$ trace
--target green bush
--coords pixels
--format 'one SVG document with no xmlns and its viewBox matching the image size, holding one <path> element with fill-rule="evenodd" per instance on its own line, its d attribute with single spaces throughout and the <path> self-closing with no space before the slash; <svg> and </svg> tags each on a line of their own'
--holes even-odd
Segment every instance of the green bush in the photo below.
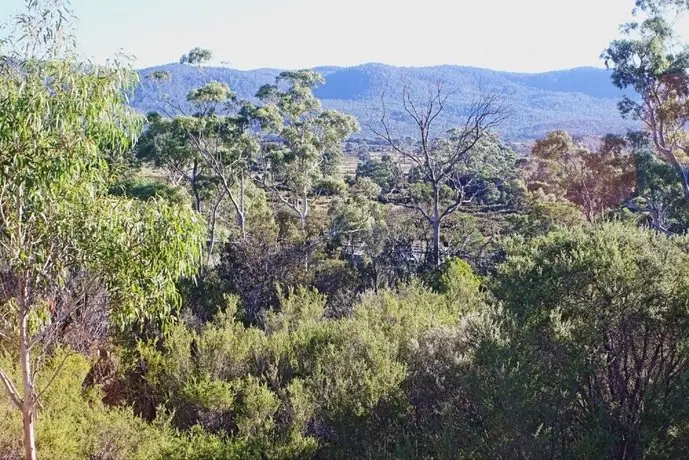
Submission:
<svg viewBox="0 0 689 460">
<path fill-rule="evenodd" d="M 143 459 L 162 458 L 164 452 L 171 444 L 174 432 L 162 421 L 152 425 L 135 416 L 130 409 L 105 407 L 100 400 L 102 395 L 97 389 L 82 391 L 82 384 L 90 368 L 89 362 L 82 356 L 65 350 L 60 350 L 46 364 L 37 386 L 40 392 L 52 377 L 56 376 L 52 383 L 41 396 L 37 422 L 38 439 L 37 444 L 38 454 L 43 458 Z M 23 451 L 21 444 L 22 425 L 20 412 L 12 406 L 8 398 L 4 397 L 0 399 L 0 458 L 21 458 Z M 0 360 L 0 368 L 13 369 L 14 360 L 5 354 Z"/>
</svg>

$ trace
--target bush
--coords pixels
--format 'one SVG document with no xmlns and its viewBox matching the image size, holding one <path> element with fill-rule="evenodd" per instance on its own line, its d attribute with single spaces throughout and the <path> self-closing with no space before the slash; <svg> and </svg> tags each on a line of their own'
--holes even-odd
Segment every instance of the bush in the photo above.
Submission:
<svg viewBox="0 0 689 460">
<path fill-rule="evenodd" d="M 682 356 L 688 335 L 689 276 L 688 239 L 684 237 L 669 238 L 653 232 L 619 224 L 608 224 L 600 226 L 559 231 L 527 241 L 518 237 L 507 244 L 507 260 L 499 267 L 491 289 L 514 320 L 514 347 L 510 349 L 509 360 L 501 361 L 513 390 L 504 390 L 499 398 L 505 408 L 507 399 L 519 402 L 509 408 L 519 416 L 522 448 L 536 455 L 560 456 L 565 454 L 583 457 L 602 454 L 615 458 L 642 458 L 652 447 L 671 457 L 686 455 L 687 438 L 682 437 L 688 414 L 684 404 L 675 404 L 689 397 L 689 383 L 685 377 L 689 368 Z"/>
<path fill-rule="evenodd" d="M 162 458 L 165 450 L 172 445 L 174 433 L 163 420 L 151 425 L 136 417 L 129 408 L 106 408 L 101 401 L 102 395 L 96 387 L 82 393 L 82 384 L 89 370 L 89 362 L 81 355 L 65 350 L 60 350 L 47 362 L 37 386 L 39 391 L 46 386 L 52 375 L 57 376 L 41 397 L 37 420 L 37 450 L 41 458 L 142 459 Z M 11 405 L 9 398 L 3 397 L 0 401 L 0 458 L 23 458 L 21 413 Z M 4 369 L 14 369 L 14 360 L 7 354 L 0 359 L 0 366 Z"/>
</svg>

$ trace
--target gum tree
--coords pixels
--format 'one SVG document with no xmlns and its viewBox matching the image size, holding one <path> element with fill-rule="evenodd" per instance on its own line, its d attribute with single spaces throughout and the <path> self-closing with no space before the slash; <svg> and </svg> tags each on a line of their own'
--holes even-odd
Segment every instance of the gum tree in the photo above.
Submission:
<svg viewBox="0 0 689 460">
<path fill-rule="evenodd" d="M 640 20 L 622 26 L 624 38 L 612 42 L 602 55 L 607 66 L 612 69 L 613 84 L 622 89 L 631 88 L 638 94 L 639 98 L 625 97 L 618 105 L 623 116 L 628 116 L 641 121 L 651 136 L 655 154 L 674 168 L 680 179 L 685 197 L 689 201 L 689 133 L 686 128 L 689 123 L 689 48 L 679 43 L 677 31 L 673 30 L 672 22 L 674 17 L 689 10 L 689 4 L 684 0 L 637 0 L 637 13 L 643 16 Z"/>
<path fill-rule="evenodd" d="M 178 105 L 168 97 L 163 97 L 166 106 L 160 108 L 167 118 L 155 113 L 149 115 L 149 124 L 144 137 L 145 142 L 139 147 L 139 157 L 169 171 L 171 179 L 177 179 L 189 186 L 196 199 L 196 209 L 206 215 L 209 223 L 209 243 L 206 266 L 210 263 L 216 237 L 216 229 L 221 207 L 228 198 L 236 214 L 236 220 L 242 239 L 247 238 L 247 190 L 250 179 L 250 167 L 259 148 L 257 137 L 252 130 L 254 106 L 245 101 L 238 100 L 236 95 L 225 82 L 211 81 L 190 91 L 187 96 L 188 108 Z M 195 48 L 180 58 L 180 63 L 197 66 L 202 73 L 202 66 L 212 58 L 211 51 L 200 48 Z M 154 72 L 149 77 L 163 85 L 175 77 L 169 73 Z M 209 201 L 208 206 L 202 210 L 203 201 Z"/>
<path fill-rule="evenodd" d="M 306 228 L 306 220 L 311 210 L 310 204 L 320 181 L 337 176 L 337 168 L 342 152 L 344 141 L 359 129 L 358 122 L 351 116 L 342 114 L 336 111 L 322 109 L 320 102 L 313 94 L 313 89 L 325 82 L 320 74 L 307 70 L 282 72 L 276 79 L 275 84 L 261 87 L 256 96 L 267 105 L 257 110 L 256 116 L 265 125 L 271 127 L 272 135 L 268 142 L 264 164 L 263 184 L 284 204 L 298 215 L 302 230 Z"/>
<path fill-rule="evenodd" d="M 68 24 L 69 12 L 58 1 L 29 1 L 27 13 L 17 17 L 16 28 L 4 42 L 0 58 L 0 241 L 0 285 L 0 350 L 16 357 L 17 369 L 0 369 L 0 379 L 11 401 L 23 415 L 25 458 L 36 459 L 35 421 L 43 389 L 35 386 L 42 358 L 60 344 L 63 329 L 96 301 L 102 305 L 111 325 L 120 328 L 167 314 L 177 297 L 175 283 L 179 276 L 193 274 L 204 231 L 191 209 L 180 209 L 160 200 L 139 201 L 110 196 L 107 191 L 117 177 L 111 161 L 132 146 L 141 128 L 141 120 L 126 103 L 125 90 L 132 87 L 134 73 L 115 65 L 100 66 L 78 61 L 70 45 Z"/>
<path fill-rule="evenodd" d="M 402 90 L 402 104 L 405 116 L 413 122 L 416 137 L 409 143 L 394 134 L 383 94 L 381 119 L 377 125 L 369 127 L 378 137 L 387 143 L 392 153 L 411 164 L 408 184 L 399 203 L 421 214 L 432 230 L 432 263 L 439 266 L 442 262 L 441 245 L 441 228 L 444 221 L 457 210 L 476 201 L 477 197 L 485 192 L 488 177 L 500 177 L 509 167 L 509 153 L 491 131 L 504 121 L 507 115 L 499 97 L 495 95 L 483 95 L 476 98 L 467 111 L 464 123 L 446 132 L 441 132 L 442 118 L 447 109 L 447 102 L 452 93 L 445 89 L 442 82 L 438 81 L 428 92 L 426 97 L 418 98 L 409 83 L 404 83 Z"/>
</svg>

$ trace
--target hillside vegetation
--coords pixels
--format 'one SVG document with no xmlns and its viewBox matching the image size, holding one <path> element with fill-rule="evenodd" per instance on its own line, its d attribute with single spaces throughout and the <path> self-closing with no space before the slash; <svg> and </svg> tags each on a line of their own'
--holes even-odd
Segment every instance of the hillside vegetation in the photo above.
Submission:
<svg viewBox="0 0 689 460">
<path fill-rule="evenodd" d="M 68 1 L 32 0 L 0 38 L 0 459 L 119 460 L 448 459 L 689 459 L 689 47 L 679 48 L 673 20 L 689 11 L 687 0 L 635 0 L 638 21 L 603 51 L 609 72 L 586 68 L 535 76 L 450 67 L 403 70 L 385 66 L 242 72 L 207 67 L 213 52 L 197 47 L 180 57 L 180 64 L 147 73 L 140 85 L 135 71 L 114 61 L 102 66 L 82 60 L 76 50 Z M 518 153 L 511 136 L 538 136 Z M 619 134 L 627 123 L 640 129 Z M 127 96 L 137 91 L 134 108 Z"/>
<path fill-rule="evenodd" d="M 500 127 L 500 133 L 509 141 L 532 140 L 554 130 L 563 129 L 578 137 L 598 137 L 608 133 L 624 134 L 628 129 L 638 127 L 635 123 L 621 118 L 616 106 L 623 93 L 611 83 L 609 71 L 596 68 L 581 68 L 536 74 L 521 74 L 458 66 L 443 66 L 420 68 L 402 68 L 379 64 L 367 64 L 348 68 L 326 67 L 313 69 L 325 77 L 326 83 L 314 91 L 323 102 L 324 107 L 353 115 L 359 119 L 363 127 L 359 137 L 374 138 L 366 127 L 367 123 L 378 121 L 382 96 L 385 92 L 392 117 L 399 120 L 397 128 L 400 135 L 411 135 L 414 129 L 403 115 L 399 95 L 399 89 L 403 80 L 408 81 L 416 88 L 423 88 L 441 78 L 449 91 L 455 92 L 448 101 L 448 109 L 440 120 L 447 129 L 461 122 L 467 111 L 468 106 L 479 92 L 497 92 L 504 95 L 511 114 L 510 118 Z M 158 71 L 170 72 L 172 79 L 163 91 L 179 105 L 186 107 L 186 96 L 189 91 L 209 81 L 220 81 L 226 83 L 243 99 L 251 99 L 261 85 L 272 82 L 281 70 L 269 69 L 242 71 L 226 68 L 204 67 L 202 74 L 194 68 L 179 63 L 139 70 L 142 82 L 132 98 L 132 105 L 143 113 L 160 108 L 162 99 L 160 86 L 146 77 Z"/>
</svg>

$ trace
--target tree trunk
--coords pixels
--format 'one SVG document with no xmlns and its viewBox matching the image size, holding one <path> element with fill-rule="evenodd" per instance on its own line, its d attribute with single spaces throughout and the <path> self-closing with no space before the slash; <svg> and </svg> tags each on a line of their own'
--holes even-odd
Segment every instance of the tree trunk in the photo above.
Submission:
<svg viewBox="0 0 689 460">
<path fill-rule="evenodd" d="M 215 244 L 215 234 L 217 214 L 217 208 L 214 209 L 211 215 L 211 219 L 209 231 L 209 240 L 207 246 L 207 252 L 208 250 L 206 261 L 206 267 L 209 267 L 210 265 Z"/>
<path fill-rule="evenodd" d="M 25 460 L 36 460 L 34 407 L 35 406 L 33 380 L 31 372 L 30 355 L 28 323 L 28 312 L 26 285 L 22 283 L 19 301 L 20 313 L 20 364 L 22 376 L 23 392 L 22 410 L 24 439 Z"/>
<path fill-rule="evenodd" d="M 433 228 L 433 263 L 437 266 L 441 266 L 440 238 L 440 227 L 441 221 L 440 214 L 440 196 L 439 189 L 437 184 L 433 184 L 434 198 L 434 210 L 432 226 Z"/>
<path fill-rule="evenodd" d="M 300 213 L 301 228 L 304 233 L 306 232 L 306 219 L 309 211 L 308 198 L 308 192 L 305 190 L 303 193 L 302 201 L 303 208 L 303 212 Z"/>
<path fill-rule="evenodd" d="M 686 200 L 689 201 L 689 172 L 676 156 L 672 146 L 667 145 L 664 132 L 660 129 L 654 128 L 652 132 L 654 144 L 657 150 L 657 154 L 667 161 L 672 164 L 679 174 L 684 195 Z"/>
<path fill-rule="evenodd" d="M 246 229 L 245 201 L 245 176 L 242 170 L 240 178 L 240 204 L 238 214 L 238 222 L 241 232 L 243 240 L 246 240 L 247 236 Z"/>
<path fill-rule="evenodd" d="M 440 222 L 436 220 L 432 223 L 433 229 L 433 262 L 436 266 L 440 266 L 442 261 L 441 259 L 440 240 Z"/>
<path fill-rule="evenodd" d="M 197 181 L 198 179 L 197 175 L 198 169 L 198 161 L 194 160 L 191 183 L 192 192 L 194 196 L 194 202 L 195 212 L 202 213 L 201 204 L 201 200 L 200 193 L 198 187 Z"/>
</svg>

